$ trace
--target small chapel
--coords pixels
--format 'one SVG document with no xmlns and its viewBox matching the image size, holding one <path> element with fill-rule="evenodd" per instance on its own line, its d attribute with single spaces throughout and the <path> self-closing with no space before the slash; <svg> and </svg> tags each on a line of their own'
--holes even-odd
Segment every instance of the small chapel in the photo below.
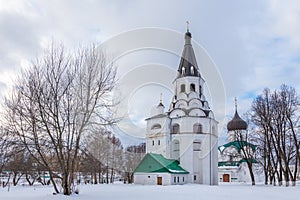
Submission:
<svg viewBox="0 0 300 200">
<path fill-rule="evenodd" d="M 218 185 L 218 151 L 217 147 L 218 143 L 218 123 L 215 119 L 214 114 L 210 107 L 204 95 L 204 80 L 200 73 L 196 58 L 191 41 L 192 35 L 188 27 L 184 37 L 185 42 L 178 68 L 178 73 L 173 83 L 174 94 L 170 105 L 167 109 L 161 100 L 155 108 L 151 112 L 151 116 L 146 119 L 147 124 L 146 145 L 146 155 L 134 171 L 134 184 L 168 185 L 194 183 L 197 184 Z"/>
<path fill-rule="evenodd" d="M 251 182 L 250 173 L 246 161 L 252 163 L 254 169 L 256 166 L 254 165 L 258 162 L 255 159 L 245 158 L 245 155 L 243 154 L 243 150 L 249 154 L 248 157 L 253 157 L 256 149 L 255 145 L 247 141 L 247 137 L 244 136 L 247 134 L 248 123 L 239 116 L 237 108 L 237 100 L 235 97 L 235 113 L 233 118 L 229 121 L 227 125 L 228 137 L 228 142 L 218 147 L 219 159 L 218 166 L 218 170 L 219 182 Z"/>
</svg>

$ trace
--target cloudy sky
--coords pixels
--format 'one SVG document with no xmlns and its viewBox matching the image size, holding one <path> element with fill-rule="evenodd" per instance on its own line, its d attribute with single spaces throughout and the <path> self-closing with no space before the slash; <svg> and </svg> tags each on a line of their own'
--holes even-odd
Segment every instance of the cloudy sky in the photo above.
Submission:
<svg viewBox="0 0 300 200">
<path fill-rule="evenodd" d="M 131 85 L 130 95 L 125 103 L 130 122 L 143 129 L 145 125 L 144 118 L 148 116 L 150 108 L 159 100 L 159 94 L 163 92 L 163 99 L 167 105 L 173 91 L 166 82 L 172 83 L 179 61 L 177 50 L 183 48 L 183 39 L 177 41 L 179 35 L 186 31 L 186 20 L 190 21 L 190 30 L 193 35 L 194 43 L 202 47 L 214 63 L 218 72 L 217 78 L 222 77 L 226 97 L 225 104 L 225 119 L 232 117 L 234 106 L 234 97 L 238 97 L 240 115 L 248 110 L 254 97 L 266 87 L 274 89 L 279 87 L 283 83 L 294 86 L 299 93 L 300 85 L 300 25 L 300 0 L 253 0 L 249 1 L 229 0 L 225 1 L 217 0 L 196 0 L 192 1 L 156 0 L 147 1 L 143 0 L 120 1 L 102 0 L 54 0 L 50 1 L 30 0 L 0 0 L 0 96 L 4 95 L 12 84 L 12 80 L 21 69 L 29 66 L 31 61 L 42 53 L 50 40 L 62 42 L 69 48 L 91 43 L 101 44 L 105 43 L 109 44 L 114 43 L 114 48 L 123 48 L 123 53 L 118 59 L 119 74 L 121 83 Z M 175 44 L 169 52 L 159 51 L 161 47 L 157 44 L 155 49 L 137 51 L 133 48 L 125 49 L 133 39 L 141 38 L 143 42 L 146 34 L 133 31 L 152 27 L 156 30 L 165 30 L 157 38 L 149 33 L 152 42 L 166 40 L 171 44 Z M 157 80 L 140 82 L 132 82 L 133 77 L 140 77 L 144 78 L 147 74 L 139 76 L 139 73 L 144 73 L 149 70 L 149 77 L 157 77 L 153 71 L 161 69 Z M 118 44 L 116 38 L 123 34 L 127 35 Z M 224 117 L 220 114 L 216 117 L 221 121 Z M 200 67 L 205 80 L 205 69 Z M 213 104 L 212 109 L 218 110 L 217 105 Z M 169 33 L 170 37 L 163 34 Z"/>
</svg>

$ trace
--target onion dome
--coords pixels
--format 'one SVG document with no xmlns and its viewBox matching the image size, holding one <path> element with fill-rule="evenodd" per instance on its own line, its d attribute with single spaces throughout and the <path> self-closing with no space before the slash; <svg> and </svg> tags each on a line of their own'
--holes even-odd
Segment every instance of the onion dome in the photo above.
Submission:
<svg viewBox="0 0 300 200">
<path fill-rule="evenodd" d="M 239 130 L 246 130 L 248 126 L 247 122 L 244 121 L 239 115 L 237 111 L 237 102 L 236 102 L 237 100 L 235 99 L 235 108 L 236 106 L 235 114 L 232 120 L 228 122 L 227 127 L 228 131 Z"/>
</svg>

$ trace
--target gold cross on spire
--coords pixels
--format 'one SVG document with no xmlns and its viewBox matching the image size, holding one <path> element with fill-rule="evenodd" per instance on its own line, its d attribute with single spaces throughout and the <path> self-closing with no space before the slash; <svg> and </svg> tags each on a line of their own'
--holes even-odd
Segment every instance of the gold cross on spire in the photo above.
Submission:
<svg viewBox="0 0 300 200">
<path fill-rule="evenodd" d="M 187 32 L 189 32 L 189 21 L 186 21 L 187 27 Z"/>
<path fill-rule="evenodd" d="M 237 112 L 237 97 L 235 97 L 235 109 Z"/>
</svg>

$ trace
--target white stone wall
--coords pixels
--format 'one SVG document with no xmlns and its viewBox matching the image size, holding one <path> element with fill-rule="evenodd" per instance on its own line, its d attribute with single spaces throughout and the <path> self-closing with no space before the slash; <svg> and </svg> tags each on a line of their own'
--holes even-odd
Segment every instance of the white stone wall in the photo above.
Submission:
<svg viewBox="0 0 300 200">
<path fill-rule="evenodd" d="M 187 180 L 184 182 L 193 183 L 197 183 L 210 184 L 214 185 L 218 184 L 218 153 L 217 146 L 218 140 L 217 125 L 217 121 L 214 120 L 214 115 L 212 111 L 210 111 L 208 118 L 203 110 L 209 110 L 208 102 L 201 103 L 206 100 L 203 94 L 203 88 L 204 80 L 199 77 L 183 77 L 175 80 L 174 85 L 174 93 L 177 97 L 175 107 L 170 112 L 168 116 L 158 118 L 154 116 L 147 120 L 147 132 L 146 153 L 156 153 L 161 154 L 167 158 L 178 159 L 176 152 L 180 155 L 180 165 L 191 174 L 186 175 Z M 202 124 L 202 134 L 194 134 L 194 124 Z M 194 151 L 193 146 L 194 141 L 201 141 L 201 150 L 197 152 Z M 172 133 L 171 129 L 174 124 L 178 124 L 180 127 L 180 133 L 176 134 L 170 134 Z M 172 145 L 174 141 L 179 141 L 179 151 L 174 152 Z M 152 112 L 154 114 L 162 114 L 162 108 L 158 108 Z M 151 129 L 156 124 L 161 124 L 161 129 Z M 185 84 L 185 92 L 181 92 L 181 85 Z M 195 91 L 191 91 L 191 84 L 195 84 Z M 145 182 L 145 178 L 137 177 L 139 182 L 140 178 Z"/>
<path fill-rule="evenodd" d="M 174 94 L 178 95 L 180 93 L 181 89 L 181 85 L 185 84 L 185 93 L 189 94 L 191 92 L 190 89 L 190 84 L 194 84 L 196 85 L 195 90 L 196 93 L 200 93 L 199 89 L 200 87 L 198 86 L 202 86 L 204 85 L 204 80 L 202 78 L 189 76 L 187 77 L 183 77 L 175 80 L 177 81 L 174 84 Z M 202 91 L 203 89 L 203 87 L 202 87 Z"/>
<path fill-rule="evenodd" d="M 181 185 L 187 183 L 188 178 L 187 174 L 179 174 L 161 173 L 135 173 L 134 176 L 134 182 L 135 184 L 150 185 L 157 185 L 157 177 L 162 177 L 162 185 Z"/>
<path fill-rule="evenodd" d="M 160 118 L 155 118 L 147 120 L 147 124 L 146 145 L 146 153 L 153 153 L 162 154 L 165 158 L 170 158 L 170 138 L 169 119 L 166 117 L 162 117 Z M 153 129 L 152 128 L 153 126 L 158 124 L 162 127 L 161 128 Z"/>
<path fill-rule="evenodd" d="M 246 163 L 241 163 L 241 165 L 237 167 L 238 166 L 229 166 L 219 167 L 218 174 L 220 183 L 221 182 L 223 182 L 223 175 L 225 174 L 229 174 L 230 176 L 229 182 L 251 182 L 250 172 L 249 171 L 248 167 Z"/>
</svg>

